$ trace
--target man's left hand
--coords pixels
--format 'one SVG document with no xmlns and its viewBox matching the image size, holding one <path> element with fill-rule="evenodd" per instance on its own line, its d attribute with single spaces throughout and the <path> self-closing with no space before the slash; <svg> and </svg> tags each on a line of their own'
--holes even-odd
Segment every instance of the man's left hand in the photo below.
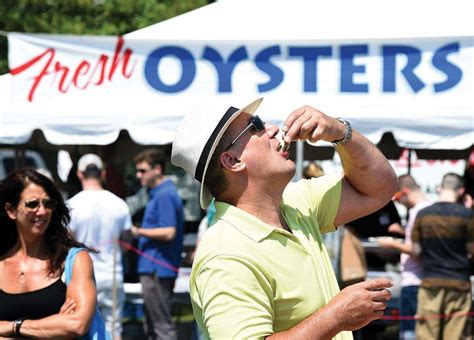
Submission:
<svg viewBox="0 0 474 340">
<path fill-rule="evenodd" d="M 328 116 L 317 109 L 306 105 L 292 112 L 286 120 L 282 130 L 285 132 L 285 141 L 288 143 L 298 139 L 303 141 L 307 140 L 314 143 L 320 140 L 330 142 L 344 138 L 345 129 L 345 125 L 335 118 Z"/>
</svg>

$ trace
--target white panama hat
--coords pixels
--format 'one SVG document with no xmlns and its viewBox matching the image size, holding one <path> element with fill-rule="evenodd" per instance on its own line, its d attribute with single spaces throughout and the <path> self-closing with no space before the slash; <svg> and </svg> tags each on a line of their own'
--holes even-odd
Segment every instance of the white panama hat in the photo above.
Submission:
<svg viewBox="0 0 474 340">
<path fill-rule="evenodd" d="M 204 184 L 203 185 L 210 160 L 224 133 L 231 123 L 243 112 L 253 114 L 264 98 L 259 98 L 241 109 L 230 106 L 226 112 L 224 108 L 219 109 L 215 108 L 202 113 L 191 112 L 184 117 L 179 126 L 172 147 L 171 163 L 182 168 L 201 183 L 200 196 L 200 203 L 202 208 L 206 209 L 209 205 L 213 197 Z"/>
</svg>

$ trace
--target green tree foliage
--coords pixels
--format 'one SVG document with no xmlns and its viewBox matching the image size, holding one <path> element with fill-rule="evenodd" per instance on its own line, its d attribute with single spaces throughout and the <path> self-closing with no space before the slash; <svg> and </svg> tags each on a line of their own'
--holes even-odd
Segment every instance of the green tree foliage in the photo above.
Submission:
<svg viewBox="0 0 474 340">
<path fill-rule="evenodd" d="M 87 34 L 96 35 L 121 35 L 170 18 L 207 4 L 212 1 L 204 0 L 76 0 L 0 0 L 0 30 L 7 32 L 13 31 L 17 32 L 71 34 L 83 35 Z M 7 38 L 0 34 L 0 74 L 8 72 L 7 53 L 8 53 Z"/>
</svg>

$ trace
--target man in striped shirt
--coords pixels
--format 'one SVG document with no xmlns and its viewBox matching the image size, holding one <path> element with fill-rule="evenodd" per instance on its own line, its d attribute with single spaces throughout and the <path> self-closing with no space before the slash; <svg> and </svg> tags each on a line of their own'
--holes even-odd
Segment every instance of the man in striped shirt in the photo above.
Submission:
<svg viewBox="0 0 474 340">
<path fill-rule="evenodd" d="M 421 257 L 422 273 L 422 280 L 418 295 L 418 308 L 417 313 L 419 317 L 416 327 L 416 333 L 417 339 L 461 339 L 467 325 L 467 315 L 471 307 L 471 296 L 470 269 L 469 259 L 474 255 L 474 222 L 472 210 L 465 208 L 462 204 L 456 203 L 464 191 L 464 184 L 461 176 L 453 173 L 448 173 L 443 178 L 439 191 L 439 201 L 420 211 L 417 216 L 412 233 L 413 255 Z"/>
</svg>

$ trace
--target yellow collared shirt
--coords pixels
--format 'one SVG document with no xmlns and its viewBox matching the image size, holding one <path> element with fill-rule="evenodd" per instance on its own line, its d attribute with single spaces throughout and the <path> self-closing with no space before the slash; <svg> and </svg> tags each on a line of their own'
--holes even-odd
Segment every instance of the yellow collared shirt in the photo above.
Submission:
<svg viewBox="0 0 474 340">
<path fill-rule="evenodd" d="M 289 329 L 302 321 L 323 306 L 339 292 L 338 284 L 320 233 L 336 230 L 333 222 L 339 206 L 342 184 L 341 175 L 321 177 L 289 184 L 284 193 L 281 208 L 282 213 L 293 233 L 271 226 L 242 210 L 222 202 L 215 202 L 217 212 L 212 227 L 206 232 L 197 251 L 192 270 L 190 284 L 191 297 L 195 318 L 207 338 L 216 339 L 260 339 L 275 333 Z M 352 333 L 344 332 L 337 335 L 336 339 L 352 339 Z"/>
</svg>

